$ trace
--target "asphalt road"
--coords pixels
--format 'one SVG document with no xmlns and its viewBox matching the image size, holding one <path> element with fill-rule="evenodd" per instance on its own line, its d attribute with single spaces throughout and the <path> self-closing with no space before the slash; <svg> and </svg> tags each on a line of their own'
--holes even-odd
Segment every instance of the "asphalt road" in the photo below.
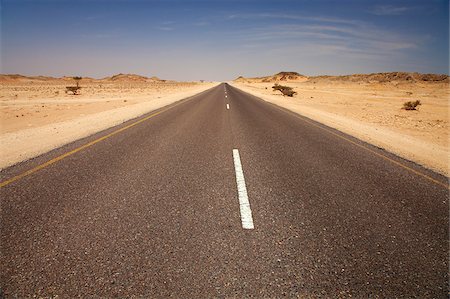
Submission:
<svg viewBox="0 0 450 299">
<path fill-rule="evenodd" d="M 446 298 L 448 293 L 448 187 L 446 178 L 332 129 L 264 102 L 227 85 L 223 84 L 199 95 L 178 103 L 156 115 L 143 117 L 138 124 L 135 120 L 79 141 L 3 171 L 2 182 L 36 167 L 41 168 L 1 187 L 1 288 L 6 298 L 43 297 L 166 297 L 183 298 L 276 297 L 437 298 Z M 254 229 L 243 229 L 239 202 L 245 194 L 248 198 Z M 233 149 L 238 149 L 245 182 L 237 183 Z M 247 190 L 238 189 L 243 183 Z"/>
</svg>

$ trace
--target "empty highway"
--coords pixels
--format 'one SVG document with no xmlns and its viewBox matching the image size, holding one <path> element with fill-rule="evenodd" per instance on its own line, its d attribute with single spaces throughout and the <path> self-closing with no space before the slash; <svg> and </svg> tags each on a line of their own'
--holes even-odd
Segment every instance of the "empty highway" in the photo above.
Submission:
<svg viewBox="0 0 450 299">
<path fill-rule="evenodd" d="M 448 182 L 447 178 L 316 122 L 265 102 L 226 84 L 221 84 L 213 89 L 2 171 L 1 204 L 1 288 L 5 298 L 46 297 L 74 298 L 116 297 L 179 298 L 279 297 L 324 298 L 351 297 L 362 298 L 446 298 L 448 293 Z"/>
</svg>

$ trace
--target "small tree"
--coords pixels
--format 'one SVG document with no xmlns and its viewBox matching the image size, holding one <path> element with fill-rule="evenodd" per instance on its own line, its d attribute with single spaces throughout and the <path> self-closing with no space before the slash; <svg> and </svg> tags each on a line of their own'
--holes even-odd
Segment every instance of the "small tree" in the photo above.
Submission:
<svg viewBox="0 0 450 299">
<path fill-rule="evenodd" d="M 77 95 L 79 90 L 82 88 L 79 86 L 79 82 L 82 78 L 83 77 L 75 76 L 75 77 L 71 77 L 76 81 L 76 86 L 67 86 L 66 89 L 66 93 L 71 92 L 74 94 L 72 95 Z"/>
<path fill-rule="evenodd" d="M 272 87 L 276 92 L 277 90 L 279 91 L 285 96 L 293 97 L 296 93 L 292 88 L 293 87 L 284 86 L 277 84 L 276 84 Z"/>
<path fill-rule="evenodd" d="M 76 86 L 79 87 L 79 81 L 83 78 L 79 76 L 76 76 L 72 78 L 76 81 Z"/>
<path fill-rule="evenodd" d="M 420 100 L 415 100 L 417 101 L 409 101 L 404 103 L 403 105 L 403 109 L 408 110 L 418 110 L 416 109 L 420 104 L 421 106 L 421 104 Z"/>
</svg>

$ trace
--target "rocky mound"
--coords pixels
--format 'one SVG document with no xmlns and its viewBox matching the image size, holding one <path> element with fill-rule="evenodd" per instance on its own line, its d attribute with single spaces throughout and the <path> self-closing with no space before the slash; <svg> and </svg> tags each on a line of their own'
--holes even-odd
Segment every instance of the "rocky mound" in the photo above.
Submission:
<svg viewBox="0 0 450 299">
<path fill-rule="evenodd" d="M 148 78 L 147 77 L 134 74 L 118 74 L 113 76 L 100 79 L 96 79 L 89 77 L 82 77 L 80 83 L 95 82 L 103 82 L 107 81 L 120 82 L 165 82 L 165 80 L 162 80 L 155 76 Z M 0 82 L 8 83 L 21 82 L 46 81 L 57 81 L 63 83 L 74 82 L 73 76 L 64 76 L 60 78 L 57 78 L 45 76 L 27 76 L 16 74 L 0 74 Z"/>
<path fill-rule="evenodd" d="M 361 74 L 357 74 L 337 76 L 320 76 L 310 77 L 309 79 L 314 82 L 321 81 L 363 82 L 370 83 L 378 83 L 401 82 L 409 82 L 413 83 L 418 82 L 440 82 L 442 83 L 449 82 L 449 76 L 441 74 L 422 74 L 414 72 L 409 73 L 407 72 L 391 72 L 387 73 L 381 73 Z"/>
<path fill-rule="evenodd" d="M 82 78 L 79 84 L 89 82 L 94 82 L 98 80 L 90 77 L 82 77 Z M 64 76 L 59 79 L 62 80 L 66 82 L 75 82 L 73 78 L 75 78 L 72 76 Z M 57 80 L 59 80 L 58 78 Z"/>
<path fill-rule="evenodd" d="M 0 76 L 0 81 L 7 81 L 22 80 L 27 78 L 28 77 L 17 74 L 3 74 L 1 75 Z"/>
<path fill-rule="evenodd" d="M 259 82 L 301 82 L 305 81 L 309 78 L 296 72 L 280 72 L 274 75 L 262 77 L 247 78 L 240 76 L 233 81 L 238 82 L 250 82 L 254 83 Z"/>
<path fill-rule="evenodd" d="M 35 80 L 40 81 L 44 81 L 57 80 L 56 78 L 44 76 L 27 76 L 16 74 L 0 74 L 0 82 L 8 82 L 19 81 L 21 82 Z"/>
<path fill-rule="evenodd" d="M 237 82 L 245 82 L 247 79 L 242 76 L 240 76 L 233 81 Z"/>
<path fill-rule="evenodd" d="M 288 81 L 304 81 L 308 78 L 307 77 L 296 72 L 281 72 L 271 76 L 266 77 L 261 81 L 265 82 L 269 82 Z"/>
<path fill-rule="evenodd" d="M 134 74 L 125 74 L 119 73 L 121 74 L 114 75 L 110 77 L 104 78 L 104 80 L 113 81 L 122 81 L 143 82 L 147 82 L 148 78 L 147 77 Z"/>
<path fill-rule="evenodd" d="M 158 81 L 165 81 L 163 80 L 162 80 L 159 78 L 155 76 L 151 76 L 153 77 L 149 78 L 149 80 L 157 82 Z"/>
</svg>

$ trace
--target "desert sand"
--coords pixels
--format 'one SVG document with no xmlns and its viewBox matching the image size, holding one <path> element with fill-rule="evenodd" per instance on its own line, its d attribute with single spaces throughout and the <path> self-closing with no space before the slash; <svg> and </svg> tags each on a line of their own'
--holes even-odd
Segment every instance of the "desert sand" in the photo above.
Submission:
<svg viewBox="0 0 450 299">
<path fill-rule="evenodd" d="M 272 103 L 344 132 L 443 174 L 449 177 L 449 87 L 448 76 L 440 75 L 409 73 L 386 73 L 366 75 L 332 76 L 309 77 L 290 72 L 283 72 L 272 76 L 256 78 L 247 78 L 241 77 L 230 83 L 239 88 Z M 275 83 L 291 87 L 298 93 L 292 97 L 285 97 L 278 91 L 273 91 L 272 87 Z M 422 104 L 415 110 L 409 111 L 402 109 L 404 102 L 420 100 Z"/>
<path fill-rule="evenodd" d="M 149 78 L 136 75 L 119 75 L 97 80 L 90 78 L 84 78 L 79 82 L 81 87 L 80 94 L 66 93 L 66 86 L 76 86 L 75 81 L 70 77 L 57 78 L 43 77 L 28 77 L 17 75 L 0 75 L 0 113 L 1 117 L 0 134 L 0 168 L 4 168 L 39 155 L 73 141 L 90 135 L 180 100 L 194 95 L 217 85 L 217 83 L 179 82 L 161 80 L 155 77 Z"/>
</svg>

